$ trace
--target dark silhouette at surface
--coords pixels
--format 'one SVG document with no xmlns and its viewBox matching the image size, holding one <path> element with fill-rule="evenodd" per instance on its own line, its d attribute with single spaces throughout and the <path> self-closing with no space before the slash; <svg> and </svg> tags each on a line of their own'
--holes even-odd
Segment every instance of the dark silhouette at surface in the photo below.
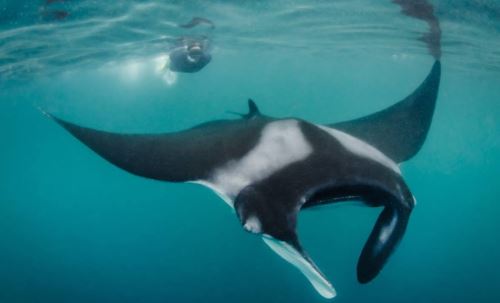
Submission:
<svg viewBox="0 0 500 303">
<path fill-rule="evenodd" d="M 58 3 L 64 3 L 64 0 L 46 0 L 44 4 L 41 9 L 41 14 L 43 18 L 47 21 L 60 21 L 64 20 L 70 15 L 69 12 L 62 8 L 63 5 L 58 5 Z"/>
<path fill-rule="evenodd" d="M 199 17 L 194 17 L 187 23 L 183 24 L 179 24 L 179 27 L 186 28 L 192 28 L 201 24 L 207 24 L 212 29 L 216 28 L 215 27 L 215 24 L 211 21 L 205 18 Z"/>
<path fill-rule="evenodd" d="M 211 56 L 208 51 L 208 41 L 204 40 L 183 40 L 180 45 L 174 48 L 169 54 L 170 63 L 169 64 L 169 70 L 176 72 L 192 73 L 197 72 L 207 65 L 211 60 Z"/>
<path fill-rule="evenodd" d="M 422 20 L 427 22 L 429 26 L 429 31 L 420 38 L 421 41 L 425 42 L 432 56 L 436 59 L 440 59 L 441 55 L 441 30 L 440 26 L 439 21 L 434 12 L 434 7 L 430 3 L 425 0 L 393 0 L 393 2 L 401 6 L 402 12 L 404 14 L 411 17 Z"/>
<path fill-rule="evenodd" d="M 62 10 L 52 10 L 54 11 L 49 11 L 46 15 L 46 16 L 55 20 L 62 20 L 66 19 L 69 15 L 70 14 L 66 11 Z"/>
<path fill-rule="evenodd" d="M 210 40 L 207 36 L 193 37 L 186 36 L 186 37 L 179 37 L 177 44 L 173 47 L 169 53 L 169 62 L 164 66 L 174 72 L 192 73 L 197 72 L 206 66 L 211 61 L 212 57 L 209 52 Z M 201 24 L 207 24 L 212 31 L 215 27 L 215 24 L 211 21 L 205 18 L 199 17 L 194 17 L 187 23 L 177 25 L 182 28 L 190 29 Z"/>
</svg>

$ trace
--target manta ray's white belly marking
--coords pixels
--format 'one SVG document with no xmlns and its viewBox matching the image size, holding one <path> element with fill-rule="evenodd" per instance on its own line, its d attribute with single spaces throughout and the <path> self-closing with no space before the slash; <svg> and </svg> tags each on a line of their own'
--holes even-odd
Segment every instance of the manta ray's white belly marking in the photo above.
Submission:
<svg viewBox="0 0 500 303">
<path fill-rule="evenodd" d="M 251 150 L 240 159 L 232 159 L 225 163 L 222 167 L 216 168 L 208 180 L 202 180 L 195 182 L 213 189 L 227 203 L 232 207 L 234 199 L 242 189 L 251 184 L 264 179 L 291 164 L 305 159 L 313 152 L 312 147 L 303 134 L 297 120 L 279 120 L 281 121 L 271 122 L 263 128 L 259 141 Z"/>
<path fill-rule="evenodd" d="M 387 167 L 399 174 L 401 173 L 399 166 L 392 160 L 380 151 L 371 145 L 359 139 L 344 132 L 328 127 L 320 125 L 316 125 L 321 129 L 327 132 L 334 137 L 346 148 L 355 154 L 362 157 L 371 159 L 382 164 Z"/>
</svg>

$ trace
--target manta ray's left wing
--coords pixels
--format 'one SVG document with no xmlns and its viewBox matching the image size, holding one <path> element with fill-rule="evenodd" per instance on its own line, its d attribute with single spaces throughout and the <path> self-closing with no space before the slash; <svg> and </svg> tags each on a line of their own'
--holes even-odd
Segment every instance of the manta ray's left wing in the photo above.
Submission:
<svg viewBox="0 0 500 303">
<path fill-rule="evenodd" d="M 404 99 L 388 108 L 367 116 L 357 119 L 328 125 L 331 127 L 345 132 L 369 143 L 381 151 L 394 161 L 398 163 L 403 162 L 411 158 L 419 151 L 423 144 L 429 130 L 433 115 L 440 83 L 441 67 L 440 61 L 435 61 L 434 65 L 426 78 L 418 88 L 411 94 Z"/>
<path fill-rule="evenodd" d="M 235 120 L 217 121 L 198 126 L 188 130 L 173 133 L 157 134 L 125 134 L 102 131 L 77 125 L 52 116 L 47 114 L 96 153 L 113 164 L 133 174 L 149 178 L 173 182 L 180 182 L 202 180 L 206 178 L 213 168 L 223 164 L 228 159 L 240 157 L 248 151 L 258 138 L 254 134 L 256 125 L 250 125 L 251 121 Z"/>
</svg>

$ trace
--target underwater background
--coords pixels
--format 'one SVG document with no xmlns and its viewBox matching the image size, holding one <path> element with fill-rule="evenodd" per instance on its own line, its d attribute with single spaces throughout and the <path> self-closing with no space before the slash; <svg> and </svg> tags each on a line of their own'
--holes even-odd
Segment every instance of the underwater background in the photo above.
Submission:
<svg viewBox="0 0 500 303">
<path fill-rule="evenodd" d="M 164 183 L 133 176 L 109 164 L 40 112 L 38 108 L 78 124 L 116 132 L 158 132 L 182 130 L 207 120 L 235 118 L 226 111 L 247 112 L 247 98 L 253 98 L 264 114 L 276 117 L 298 117 L 317 123 L 330 123 L 360 117 L 390 106 L 412 92 L 426 76 L 434 60 L 419 37 L 428 30 L 426 23 L 401 14 L 401 8 L 390 1 L 62 1 L 2 1 L 0 10 L 0 303 L 72 302 L 324 302 L 301 273 L 272 252 L 259 237 L 244 232 L 233 211 L 214 193 L 200 185 Z M 418 202 L 403 241 L 377 278 L 365 286 L 356 281 L 356 263 L 361 250 L 381 209 L 341 204 L 300 212 L 298 231 L 303 245 L 337 290 L 336 302 L 500 302 L 500 182 L 500 1 L 431 1 L 442 30 L 442 79 L 434 118 L 427 140 L 418 155 L 402 165 L 403 174 Z M 212 62 L 198 73 L 166 75 L 160 68 L 170 45 L 180 36 L 205 35 L 212 41 Z M 176 26 L 200 15 L 215 22 L 215 30 L 202 25 L 187 30 Z"/>
</svg>

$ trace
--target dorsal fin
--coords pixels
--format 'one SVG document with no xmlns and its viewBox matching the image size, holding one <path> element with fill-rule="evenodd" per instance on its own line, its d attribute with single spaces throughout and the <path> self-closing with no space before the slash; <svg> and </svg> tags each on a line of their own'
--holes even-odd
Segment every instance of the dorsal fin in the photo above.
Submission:
<svg viewBox="0 0 500 303">
<path fill-rule="evenodd" d="M 261 115 L 261 114 L 256 104 L 253 100 L 249 98 L 248 100 L 248 104 L 249 110 L 247 114 L 237 113 L 239 112 L 227 111 L 227 113 L 228 113 L 237 115 L 244 119 L 250 119 Z"/>
<path fill-rule="evenodd" d="M 244 117 L 248 119 L 254 117 L 261 114 L 256 104 L 253 100 L 249 98 L 248 101 L 249 111 L 247 115 Z"/>
</svg>

